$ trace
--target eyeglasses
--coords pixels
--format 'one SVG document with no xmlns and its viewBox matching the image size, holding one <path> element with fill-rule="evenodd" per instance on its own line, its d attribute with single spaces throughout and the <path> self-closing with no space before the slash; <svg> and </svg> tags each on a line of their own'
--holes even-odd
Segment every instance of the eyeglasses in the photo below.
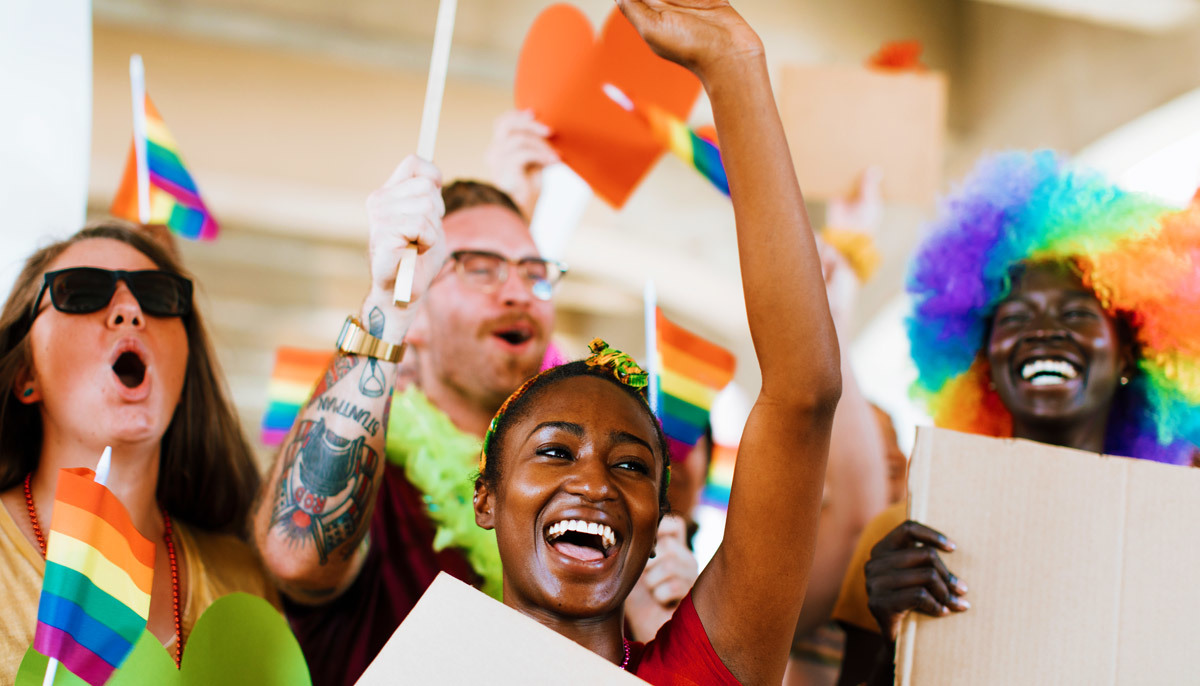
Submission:
<svg viewBox="0 0 1200 686">
<path fill-rule="evenodd" d="M 183 317 L 191 312 L 193 285 L 191 281 L 177 274 L 159 270 L 124 271 L 87 267 L 77 267 L 45 273 L 43 285 L 31 311 L 31 318 L 37 318 L 42 297 L 48 292 L 53 306 L 62 313 L 83 314 L 99 311 L 108 305 L 116 290 L 119 281 L 124 281 L 145 314 L 160 317 Z"/>
<path fill-rule="evenodd" d="M 510 265 L 515 266 L 519 277 L 535 298 L 545 301 L 551 298 L 554 286 L 567 273 L 567 266 L 560 262 L 533 257 L 529 257 L 513 260 L 496 253 L 485 251 L 462 250 L 451 253 L 447 262 L 454 262 L 454 270 L 465 283 L 484 292 L 492 292 L 507 281 L 509 274 L 508 270 Z"/>
</svg>

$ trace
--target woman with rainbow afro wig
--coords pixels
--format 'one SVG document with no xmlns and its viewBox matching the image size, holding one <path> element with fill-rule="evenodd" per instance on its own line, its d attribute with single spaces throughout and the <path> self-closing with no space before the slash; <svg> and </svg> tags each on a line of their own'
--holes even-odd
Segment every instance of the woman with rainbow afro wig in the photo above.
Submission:
<svg viewBox="0 0 1200 686">
<path fill-rule="evenodd" d="M 916 254 L 908 288 L 915 305 L 908 326 L 913 358 L 919 371 L 914 394 L 926 403 L 938 427 L 1001 437 L 1013 436 L 1013 418 L 996 391 L 986 351 L 996 309 L 1010 294 L 1014 270 L 1024 264 L 1057 263 L 1073 270 L 1110 316 L 1129 329 L 1136 367 L 1115 394 L 1108 420 L 1104 452 L 1176 464 L 1190 463 L 1200 438 L 1200 206 L 1176 212 L 1151 197 L 1118 189 L 1095 172 L 1071 167 L 1051 151 L 1033 153 L 1004 153 L 984 159 L 947 202 L 931 233 Z"/>
<path fill-rule="evenodd" d="M 1148 196 L 1121 190 L 1094 172 L 1071 166 L 1053 152 L 1005 153 L 985 158 L 948 199 L 915 256 L 908 287 L 914 305 L 907 329 L 918 374 L 913 396 L 925 402 L 937 426 L 984 435 L 1023 438 L 1061 446 L 1183 465 L 1195 462 L 1200 436 L 1200 202 L 1178 211 Z M 840 683 L 892 684 L 895 643 L 902 618 L 912 610 L 936 617 L 969 609 L 966 585 L 945 566 L 937 551 L 953 551 L 956 545 L 940 532 L 906 519 L 902 503 L 883 512 L 865 528 L 834 614 L 848 632 Z"/>
</svg>

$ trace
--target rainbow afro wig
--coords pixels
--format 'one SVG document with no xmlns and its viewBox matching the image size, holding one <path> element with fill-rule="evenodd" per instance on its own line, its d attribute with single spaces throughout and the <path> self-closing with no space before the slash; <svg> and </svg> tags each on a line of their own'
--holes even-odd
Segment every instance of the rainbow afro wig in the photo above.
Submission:
<svg viewBox="0 0 1200 686">
<path fill-rule="evenodd" d="M 1138 371 L 1117 393 L 1108 422 L 1106 452 L 1177 464 L 1189 464 L 1200 441 L 1200 203 L 1179 211 L 1145 195 L 1120 190 L 1095 172 L 1071 167 L 1052 151 L 1005 153 L 985 158 L 944 204 L 927 238 L 917 251 L 907 287 L 915 305 L 907 325 L 914 362 L 919 370 L 913 396 L 924 402 L 939 427 L 994 436 L 1011 436 L 1013 419 L 989 384 L 990 371 L 984 351 L 994 308 L 1009 295 L 1012 269 L 1023 262 L 1056 262 L 1070 265 L 1111 316 L 1127 321 L 1135 335 Z"/>
</svg>

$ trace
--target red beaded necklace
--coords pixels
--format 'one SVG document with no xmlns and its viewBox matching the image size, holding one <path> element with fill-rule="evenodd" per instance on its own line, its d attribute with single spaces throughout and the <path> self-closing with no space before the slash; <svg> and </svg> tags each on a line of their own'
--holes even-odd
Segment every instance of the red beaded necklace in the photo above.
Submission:
<svg viewBox="0 0 1200 686">
<path fill-rule="evenodd" d="M 164 523 L 164 541 L 166 545 L 169 559 L 171 574 L 173 609 L 176 644 L 174 659 L 177 669 L 181 666 L 183 644 L 177 560 L 173 538 L 171 520 L 165 510 L 160 510 L 162 514 Z M 40 552 L 46 558 L 46 542 L 39 524 L 31 489 L 32 473 L 27 475 L 24 481 L 24 493 L 29 517 Z"/>
</svg>

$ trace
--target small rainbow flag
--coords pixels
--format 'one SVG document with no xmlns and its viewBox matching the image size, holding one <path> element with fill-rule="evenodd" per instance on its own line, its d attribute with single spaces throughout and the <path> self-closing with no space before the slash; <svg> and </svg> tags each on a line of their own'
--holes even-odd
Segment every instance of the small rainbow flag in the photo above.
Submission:
<svg viewBox="0 0 1200 686">
<path fill-rule="evenodd" d="M 268 403 L 262 426 L 262 443 L 271 446 L 282 443 L 300 410 L 309 399 L 316 385 L 333 362 L 334 354 L 327 350 L 312 350 L 288 347 L 279 347 L 276 352 L 274 367 L 268 385 Z"/>
<path fill-rule="evenodd" d="M 146 224 L 165 225 L 174 233 L 188 239 L 213 240 L 217 237 L 218 226 L 202 200 L 197 187 L 182 160 L 176 142 L 147 94 L 144 99 L 145 113 L 146 160 L 149 179 L 150 216 Z M 140 223 L 138 195 L 136 143 L 131 143 L 121 184 L 110 209 L 112 215 Z"/>
<path fill-rule="evenodd" d="M 656 371 L 659 377 L 657 407 L 673 462 L 682 461 L 705 432 L 714 398 L 732 380 L 737 361 L 731 352 L 673 323 L 656 306 Z"/>
<path fill-rule="evenodd" d="M 646 107 L 638 105 L 618 88 L 610 84 L 604 84 L 603 89 L 607 96 L 627 111 L 637 114 L 649 125 L 656 139 L 675 155 L 698 171 L 726 196 L 730 194 L 727 177 L 722 163 L 720 151 L 712 134 L 703 135 L 672 114 L 653 105 Z"/>
<path fill-rule="evenodd" d="M 105 486 L 94 481 L 94 472 L 88 468 L 60 469 L 48 542 L 45 571 L 34 644 L 36 650 L 66 666 L 71 672 L 93 686 L 103 685 L 129 654 L 146 626 L 149 611 L 156 547 L 136 530 L 124 506 Z"/>
<path fill-rule="evenodd" d="M 727 511 L 738 447 L 719 444 L 714 444 L 712 461 L 710 465 L 706 483 L 701 493 L 701 503 Z"/>
</svg>

